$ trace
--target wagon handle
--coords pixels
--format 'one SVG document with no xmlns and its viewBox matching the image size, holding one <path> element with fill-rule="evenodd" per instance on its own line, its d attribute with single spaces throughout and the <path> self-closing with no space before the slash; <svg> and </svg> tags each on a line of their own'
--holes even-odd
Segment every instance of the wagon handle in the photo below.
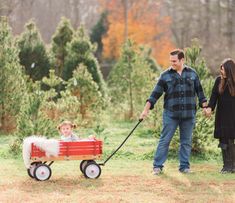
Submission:
<svg viewBox="0 0 235 203">
<path fill-rule="evenodd" d="M 135 126 L 128 135 L 118 148 L 102 163 L 100 163 L 98 164 L 104 166 L 107 161 L 120 149 L 130 136 L 138 126 L 143 120 L 142 117 Z"/>
</svg>

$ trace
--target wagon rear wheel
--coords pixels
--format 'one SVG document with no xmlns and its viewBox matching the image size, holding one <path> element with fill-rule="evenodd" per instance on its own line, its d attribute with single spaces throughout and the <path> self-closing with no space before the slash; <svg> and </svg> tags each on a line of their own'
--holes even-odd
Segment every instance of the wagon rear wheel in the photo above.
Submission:
<svg viewBox="0 0 235 203">
<path fill-rule="evenodd" d="M 82 160 L 80 164 L 80 170 L 83 174 L 84 172 L 85 166 L 89 163 L 95 163 L 95 161 L 91 160 Z"/>
<path fill-rule="evenodd" d="M 49 166 L 45 164 L 39 164 L 39 166 L 38 164 L 34 170 L 34 175 L 35 179 L 39 181 L 43 181 L 48 180 L 51 176 L 51 170 Z"/>
<path fill-rule="evenodd" d="M 101 173 L 101 169 L 99 165 L 93 161 L 92 162 L 87 164 L 84 169 L 84 174 L 86 178 L 89 178 L 94 179 L 99 177 Z"/>
<path fill-rule="evenodd" d="M 32 163 L 31 164 L 29 169 L 27 169 L 27 171 L 28 175 L 32 178 L 34 178 L 34 171 L 37 165 L 42 163 L 40 162 L 34 162 Z"/>
</svg>

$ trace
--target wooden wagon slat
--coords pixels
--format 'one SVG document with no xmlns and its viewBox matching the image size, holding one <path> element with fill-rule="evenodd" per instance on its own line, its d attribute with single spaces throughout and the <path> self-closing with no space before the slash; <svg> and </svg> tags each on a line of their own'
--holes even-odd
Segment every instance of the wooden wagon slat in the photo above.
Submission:
<svg viewBox="0 0 235 203">
<path fill-rule="evenodd" d="M 98 146 L 92 146 L 84 147 L 86 146 L 82 147 L 78 146 L 78 147 L 65 147 L 61 148 L 60 146 L 60 151 L 64 151 L 68 149 L 69 148 L 69 150 L 76 150 L 91 149 L 99 149 L 102 147 Z"/>
<path fill-rule="evenodd" d="M 96 140 L 93 140 L 89 141 L 84 141 L 70 142 L 60 142 L 60 146 L 71 146 L 69 147 L 76 146 L 84 146 L 91 145 L 95 145 L 99 144 L 97 145 L 102 145 L 102 141 Z"/>
<path fill-rule="evenodd" d="M 61 156 L 65 156 L 80 155 L 84 155 L 89 154 L 89 155 L 93 154 L 91 155 L 101 154 L 101 152 L 98 152 L 94 153 L 94 151 L 90 150 L 86 150 L 88 151 L 73 151 L 68 153 L 66 152 L 62 152 L 58 155 Z"/>
<path fill-rule="evenodd" d="M 69 150 L 70 151 L 74 151 L 78 150 L 79 151 L 88 149 L 89 150 L 97 150 L 102 148 L 100 147 L 96 147 L 98 146 L 94 147 L 87 147 L 79 148 L 81 147 L 73 148 L 68 147 L 66 148 L 60 148 L 60 151 L 64 151 Z"/>
<path fill-rule="evenodd" d="M 79 156 L 65 156 L 49 157 L 44 157 L 46 156 L 40 157 L 35 157 L 30 159 L 33 161 L 39 162 L 42 161 L 40 162 L 49 161 L 55 161 L 70 160 L 93 160 L 100 159 L 101 157 L 101 155 L 79 155 L 81 156 L 77 155 Z"/>
</svg>

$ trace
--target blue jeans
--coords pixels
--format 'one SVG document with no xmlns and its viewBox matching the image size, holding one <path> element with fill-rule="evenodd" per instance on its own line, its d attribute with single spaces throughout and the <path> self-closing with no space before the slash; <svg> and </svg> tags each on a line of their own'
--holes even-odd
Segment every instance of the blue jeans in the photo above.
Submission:
<svg viewBox="0 0 235 203">
<path fill-rule="evenodd" d="M 190 157 L 192 145 L 192 132 L 195 125 L 195 118 L 185 119 L 174 119 L 170 117 L 168 112 L 164 110 L 163 115 L 163 127 L 158 145 L 157 149 L 155 153 L 153 167 L 163 168 L 163 165 L 167 158 L 170 143 L 175 132 L 178 126 L 179 126 L 180 138 L 180 143 L 179 156 L 180 164 L 179 169 L 180 171 L 190 167 L 189 159 Z"/>
</svg>

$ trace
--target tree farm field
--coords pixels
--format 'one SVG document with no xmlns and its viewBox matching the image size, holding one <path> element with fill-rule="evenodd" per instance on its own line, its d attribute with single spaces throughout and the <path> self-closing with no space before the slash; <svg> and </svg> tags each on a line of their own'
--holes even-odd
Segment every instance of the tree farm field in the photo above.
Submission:
<svg viewBox="0 0 235 203">
<path fill-rule="evenodd" d="M 50 179 L 46 181 L 37 181 L 29 177 L 26 170 L 21 156 L 13 157 L 7 153 L 8 145 L 11 142 L 12 136 L 0 135 L 0 159 L 1 163 L 0 184 L 0 202 L 6 203 L 17 202 L 85 202 L 95 202 L 99 203 L 108 202 L 150 202 L 148 203 L 160 202 L 235 202 L 235 174 L 220 174 L 221 162 L 219 158 L 215 160 L 199 160 L 193 157 L 191 163 L 192 174 L 182 174 L 178 172 L 178 158 L 170 158 L 165 164 L 164 173 L 159 176 L 152 175 L 152 158 L 145 158 L 150 154 L 154 152 L 156 145 L 156 138 L 152 137 L 139 136 L 140 128 L 138 128 L 115 156 L 107 162 L 105 166 L 101 166 L 102 172 L 98 179 L 86 179 L 79 170 L 80 161 L 57 161 L 51 165 L 52 175 Z M 104 141 L 104 147 L 103 160 L 97 161 L 98 163 L 103 161 L 111 152 L 117 148 L 125 138 L 133 125 L 133 123 L 120 126 L 110 127 L 106 128 L 98 137 Z"/>
</svg>

